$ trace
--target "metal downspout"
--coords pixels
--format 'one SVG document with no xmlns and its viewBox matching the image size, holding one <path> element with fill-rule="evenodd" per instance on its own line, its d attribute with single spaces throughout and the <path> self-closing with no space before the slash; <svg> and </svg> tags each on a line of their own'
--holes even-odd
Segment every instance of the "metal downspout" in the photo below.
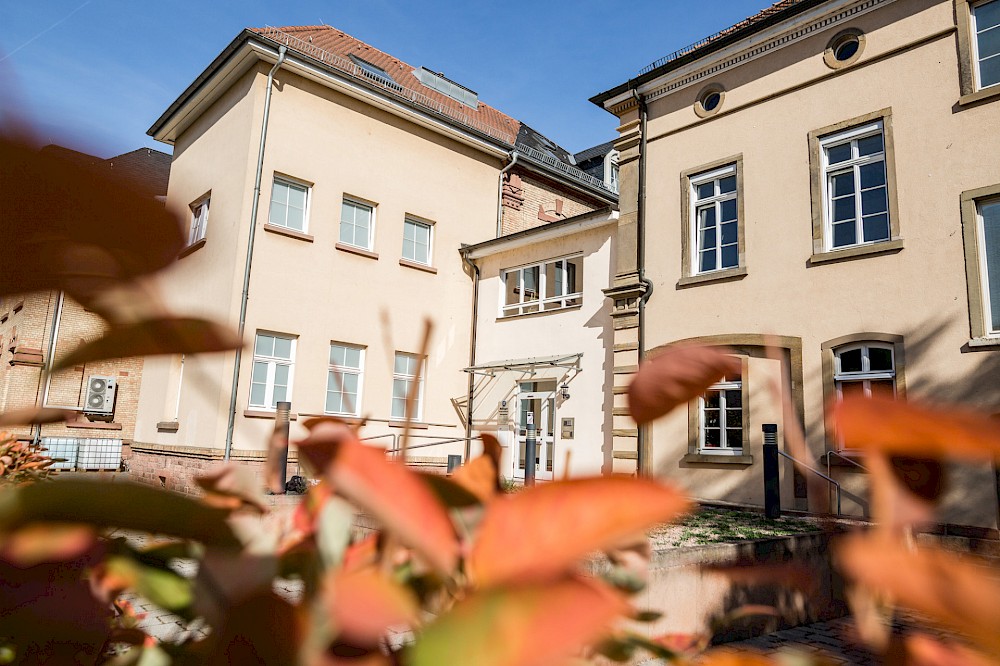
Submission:
<svg viewBox="0 0 1000 666">
<path fill-rule="evenodd" d="M 256 170 L 245 267 L 238 329 L 240 338 L 244 335 L 256 225 L 258 214 L 266 136 L 268 127 L 270 105 L 274 75 L 285 59 L 288 47 L 281 45 L 278 51 L 278 58 L 268 74 L 260 141 Z M 229 461 L 231 454 L 235 422 L 237 394 L 242 353 L 242 347 L 236 349 L 224 455 L 224 459 Z"/>
<path fill-rule="evenodd" d="M 480 270 L 477 264 L 469 258 L 467 252 L 462 249 L 461 253 L 463 261 L 471 270 L 471 276 L 474 282 L 472 316 L 470 340 L 470 354 L 469 367 L 474 368 L 476 361 L 476 352 L 478 321 L 478 295 L 480 279 Z M 474 393 L 474 387 L 475 375 L 471 371 L 468 378 L 467 399 L 467 407 L 468 413 L 466 427 L 465 461 L 468 462 L 471 456 L 471 442 L 473 425 Z"/>
<path fill-rule="evenodd" d="M 511 160 L 508 165 L 501 169 L 498 178 L 497 220 L 497 224 L 496 237 L 499 238 L 502 234 L 502 192 L 503 176 L 517 163 L 519 155 L 516 150 L 510 152 L 509 157 Z"/>
<path fill-rule="evenodd" d="M 640 121 L 640 152 L 638 170 L 637 233 L 637 269 L 639 282 L 646 287 L 638 303 L 638 360 L 641 364 L 645 354 L 644 317 L 645 306 L 653 291 L 653 284 L 645 275 L 645 227 L 646 165 L 647 109 L 644 97 L 634 88 L 633 94 L 639 105 Z M 639 426 L 637 432 L 637 472 L 639 476 L 652 477 L 652 461 L 648 446 L 646 426 Z"/>
</svg>

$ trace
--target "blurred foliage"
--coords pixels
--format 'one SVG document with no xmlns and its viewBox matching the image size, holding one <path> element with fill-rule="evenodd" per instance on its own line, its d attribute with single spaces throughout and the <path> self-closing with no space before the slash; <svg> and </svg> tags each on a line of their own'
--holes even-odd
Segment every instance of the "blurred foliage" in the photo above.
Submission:
<svg viewBox="0 0 1000 666">
<path fill-rule="evenodd" d="M 0 663 L 140 665 L 228 664 L 549 666 L 591 660 L 627 661 L 645 656 L 676 663 L 723 664 L 787 664 L 767 655 L 707 649 L 708 634 L 648 636 L 631 628 L 660 619 L 660 611 L 635 607 L 635 593 L 645 588 L 650 553 L 647 530 L 685 515 L 690 504 L 676 488 L 648 479 L 609 477 L 557 481 L 512 492 L 498 475 L 499 444 L 484 433 L 484 453 L 447 478 L 416 473 L 400 462 L 363 443 L 350 425 L 327 417 L 309 421 L 309 436 L 295 444 L 315 480 L 291 515 L 269 511 L 259 481 L 244 468 L 231 464 L 199 477 L 200 500 L 134 484 L 68 479 L 39 484 L 52 472 L 38 447 L 4 438 L 0 452 Z M 848 580 L 859 633 L 888 663 L 982 664 L 1000 661 L 1000 585 L 984 565 L 932 547 L 912 548 L 912 527 L 927 516 L 940 495 L 942 462 L 952 457 L 997 462 L 1000 438 L 995 420 L 941 406 L 857 399 L 837 404 L 832 418 L 845 441 L 866 454 L 877 526 L 836 543 L 836 560 Z M 167 210 L 129 185 L 33 149 L 24 139 L 0 139 L 0 185 L 6 203 L 0 231 L 10 245 L 0 268 L 0 294 L 60 288 L 108 320 L 108 333 L 70 356 L 73 362 L 118 356 L 218 352 L 241 343 L 227 327 L 168 313 L 148 276 L 168 266 L 184 243 L 180 223 Z M 690 401 L 736 366 L 724 348 L 677 347 L 642 363 L 628 395 L 634 419 L 645 424 Z M 948 644 L 926 635 L 892 636 L 888 621 L 897 605 L 919 612 L 934 624 L 968 634 L 970 645 Z M 129 598 L 141 598 L 205 631 L 190 631 L 162 644 L 144 632 Z M 815 581 L 808 571 L 780 565 L 719 570 L 742 584 L 789 584 L 805 590 Z M 40 423 L 66 418 L 65 413 L 34 409 L 0 415 L 0 423 Z M 275 593 L 276 578 L 298 578 L 304 591 L 293 602 Z M 587 558 L 603 550 L 612 566 L 598 578 L 584 572 Z M 123 528 L 157 536 L 145 547 L 110 535 Z M 271 437 L 267 475 L 273 476 L 287 441 Z M 359 511 L 378 521 L 380 531 L 360 535 L 355 527 Z M 733 614 L 772 614 L 775 609 L 745 606 Z M 796 663 L 824 663 L 822 657 L 802 657 Z"/>
</svg>

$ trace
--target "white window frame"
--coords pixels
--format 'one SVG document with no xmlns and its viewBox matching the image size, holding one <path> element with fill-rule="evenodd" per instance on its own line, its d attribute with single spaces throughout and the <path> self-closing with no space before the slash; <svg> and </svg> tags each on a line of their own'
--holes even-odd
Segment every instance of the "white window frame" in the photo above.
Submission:
<svg viewBox="0 0 1000 666">
<path fill-rule="evenodd" d="M 988 250 L 985 235 L 985 221 L 982 211 L 983 205 L 1000 205 L 1000 197 L 988 197 L 975 201 L 976 225 L 977 242 L 979 250 L 979 269 L 983 308 L 983 324 L 986 337 L 993 338 L 1000 337 L 1000 328 L 993 329 L 993 315 L 992 310 L 994 306 L 990 297 L 989 268 L 987 260 Z M 1000 271 L 1000 266 L 994 266 L 994 271 Z"/>
<path fill-rule="evenodd" d="M 248 404 L 251 409 L 265 411 L 277 411 L 274 402 L 275 372 L 278 365 L 289 367 L 285 401 L 291 401 L 293 392 L 295 359 L 297 342 L 297 337 L 285 334 L 262 330 L 258 330 L 255 336 L 253 360 L 251 364 L 250 389 L 248 397 Z M 288 358 L 262 354 L 257 354 L 257 340 L 262 335 L 290 341 L 290 350 Z M 267 367 L 265 386 L 264 404 L 254 404 L 253 399 L 253 371 L 257 363 L 265 363 Z"/>
<path fill-rule="evenodd" d="M 689 178 L 691 208 L 689 212 L 692 235 L 690 246 L 692 254 L 690 261 L 691 275 L 701 275 L 738 268 L 740 264 L 739 257 L 739 236 L 740 232 L 739 207 L 739 186 L 738 182 L 732 192 L 720 193 L 719 180 L 730 177 L 738 177 L 736 163 L 694 176 Z M 714 205 L 716 220 L 716 244 L 715 248 L 716 268 L 707 270 L 701 270 L 701 255 L 702 251 L 699 218 L 699 210 Z M 737 208 L 737 217 L 734 222 L 737 228 L 737 236 L 735 242 L 730 244 L 736 247 L 737 258 L 736 263 L 730 266 L 722 266 L 721 212 L 723 202 L 735 200 Z M 698 199 L 698 186 L 715 181 L 713 197 Z"/>
<path fill-rule="evenodd" d="M 309 183 L 276 173 L 273 178 L 267 221 L 269 225 L 302 233 L 307 233 L 309 226 L 312 187 Z M 274 204 L 274 194 L 276 186 L 279 184 L 286 187 L 304 190 L 305 198 L 305 205 L 303 211 L 303 220 L 301 229 L 297 229 L 287 224 L 288 219 L 287 214 L 287 203 L 286 206 L 286 215 L 283 223 L 276 223 L 271 220 L 271 209 Z"/>
<path fill-rule="evenodd" d="M 400 256 L 408 261 L 424 265 L 431 266 L 433 261 L 434 229 L 435 225 L 433 223 L 419 219 L 413 216 L 408 215 L 404 217 L 404 226 L 403 249 Z M 428 233 L 427 246 L 427 258 L 425 262 L 412 257 L 405 257 L 405 236 L 407 224 L 426 228 Z"/>
<path fill-rule="evenodd" d="M 741 395 L 741 403 L 739 410 L 741 417 L 740 429 L 741 433 L 741 438 L 745 439 L 746 430 L 747 408 L 743 386 L 742 371 L 738 380 L 731 380 L 727 378 L 710 386 L 706 391 L 719 392 L 720 434 L 720 447 L 707 447 L 705 443 L 707 422 L 705 412 L 706 406 L 704 394 L 698 398 L 699 417 L 698 421 L 699 431 L 698 435 L 699 453 L 710 455 L 730 456 L 742 455 L 747 442 L 743 441 L 739 447 L 729 447 L 728 442 L 728 435 L 725 415 L 727 410 L 735 411 L 735 409 L 726 407 L 726 390 L 739 390 Z"/>
<path fill-rule="evenodd" d="M 501 296 L 499 300 L 499 317 L 509 317 L 540 312 L 550 312 L 582 305 L 583 297 L 583 253 L 576 253 L 539 262 L 501 270 Z M 563 285 L 568 284 L 568 264 L 569 260 L 578 260 L 579 270 L 576 279 L 578 291 L 545 298 L 546 288 L 546 266 L 562 261 Z M 524 300 L 523 277 L 524 271 L 537 267 L 539 271 L 538 299 Z M 516 304 L 506 305 L 507 282 L 513 274 L 517 275 L 519 300 Z"/>
<path fill-rule="evenodd" d="M 207 228 L 211 198 L 211 192 L 201 197 L 189 205 L 191 212 L 191 224 L 189 230 L 189 234 L 188 245 L 192 245 L 206 238 Z"/>
<path fill-rule="evenodd" d="M 897 371 L 897 364 L 895 347 L 892 343 L 870 342 L 862 342 L 844 345 L 833 349 L 834 365 L 834 378 L 837 400 L 841 400 L 843 396 L 842 387 L 843 383 L 862 383 L 864 397 L 871 397 L 871 381 L 879 381 L 892 380 L 894 397 L 898 393 L 896 381 Z M 871 371 L 870 366 L 870 350 L 874 348 L 890 351 L 892 363 L 891 371 Z M 860 349 L 862 353 L 862 371 L 841 372 L 841 357 L 843 353 Z"/>
<path fill-rule="evenodd" d="M 337 242 L 369 251 L 374 251 L 374 240 L 376 224 L 376 213 L 377 207 L 375 203 L 371 202 L 355 197 L 344 195 L 342 202 L 339 226 L 338 224 Z M 342 240 L 341 239 L 342 228 L 344 224 L 343 215 L 343 208 L 344 204 L 348 204 L 357 208 L 367 208 L 370 212 L 370 220 L 367 245 L 362 245 Z"/>
<path fill-rule="evenodd" d="M 981 70 L 980 66 L 978 30 L 976 11 L 978 8 L 999 0 L 984 0 L 980 2 L 970 3 L 969 9 L 971 34 L 973 67 L 976 91 L 1000 85 L 1000 81 L 983 87 L 981 80 Z M 1000 26 L 996 26 L 990 30 L 1000 30 Z M 1000 58 L 999 54 L 990 58 Z"/>
<path fill-rule="evenodd" d="M 417 354 L 406 352 L 396 351 L 393 360 L 393 376 L 392 395 L 390 399 L 390 418 L 394 421 L 402 421 L 406 418 L 405 409 L 405 400 L 409 394 L 409 388 L 404 396 L 404 414 L 396 414 L 393 410 L 395 391 L 397 381 L 412 382 L 416 374 L 405 374 L 396 372 L 396 360 L 402 356 L 416 361 L 419 372 L 419 380 L 415 408 L 412 417 L 414 421 L 421 421 L 423 416 L 424 392 L 426 381 L 427 358 L 423 358 L 421 364 L 421 357 Z"/>
<path fill-rule="evenodd" d="M 334 347 L 357 350 L 359 354 L 358 367 L 336 364 L 331 361 L 328 368 L 328 387 L 325 393 L 329 394 L 329 380 L 332 375 L 338 374 L 342 377 L 346 375 L 357 375 L 357 397 L 352 411 L 331 411 L 327 409 L 328 402 L 324 399 L 324 414 L 356 417 L 360 416 L 364 382 L 365 354 L 365 346 L 333 341 L 330 345 L 331 358 Z M 339 379 L 336 385 L 343 396 L 343 381 Z"/>
<path fill-rule="evenodd" d="M 892 212 L 885 127 L 882 119 L 824 137 L 819 140 L 822 167 L 822 176 L 821 181 L 823 201 L 824 231 L 824 246 L 826 251 L 834 251 L 892 241 Z M 886 238 L 871 240 L 864 240 L 862 197 L 860 178 L 860 168 L 866 165 L 882 162 L 885 178 L 886 214 L 888 233 Z M 832 177 L 848 170 L 852 170 L 854 181 L 855 219 L 856 243 L 848 245 L 834 246 Z M 881 134 L 883 146 L 882 152 L 862 157 L 857 156 L 857 140 Z M 834 165 L 830 165 L 828 152 L 831 147 L 851 141 L 852 158 Z"/>
</svg>

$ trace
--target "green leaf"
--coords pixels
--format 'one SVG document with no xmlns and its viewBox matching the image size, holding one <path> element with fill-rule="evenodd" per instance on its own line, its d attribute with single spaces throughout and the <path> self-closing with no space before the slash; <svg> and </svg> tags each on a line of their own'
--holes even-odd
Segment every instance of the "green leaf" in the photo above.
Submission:
<svg viewBox="0 0 1000 666">
<path fill-rule="evenodd" d="M 192 581 L 174 572 L 159 568 L 146 566 L 126 556 L 115 555 L 107 558 L 105 565 L 107 572 L 130 582 L 130 586 L 136 593 L 163 608 L 174 612 L 185 617 L 190 617 L 189 609 L 193 602 Z"/>
<path fill-rule="evenodd" d="M 10 531 L 32 522 L 69 522 L 84 523 L 106 528 L 115 527 L 180 537 L 222 547 L 238 548 L 241 544 L 226 521 L 229 511 L 208 507 L 194 499 L 163 490 L 131 483 L 65 478 L 60 478 L 50 483 L 27 485 L 4 489 L 0 494 L 0 531 Z"/>
</svg>

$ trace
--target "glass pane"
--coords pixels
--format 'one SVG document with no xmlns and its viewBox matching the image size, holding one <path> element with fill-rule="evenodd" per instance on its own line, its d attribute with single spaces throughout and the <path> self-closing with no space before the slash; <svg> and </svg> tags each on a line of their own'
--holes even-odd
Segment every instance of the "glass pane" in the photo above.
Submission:
<svg viewBox="0 0 1000 666">
<path fill-rule="evenodd" d="M 862 215 L 868 215 L 886 212 L 888 209 L 887 204 L 886 189 L 884 186 L 873 189 L 866 190 L 861 193 L 862 210 Z"/>
<path fill-rule="evenodd" d="M 700 233 L 699 249 L 705 250 L 712 249 L 716 246 L 716 231 L 715 227 L 709 227 L 704 229 Z"/>
<path fill-rule="evenodd" d="M 870 383 L 871 394 L 873 397 L 890 398 L 894 398 L 895 394 L 894 385 L 894 380 L 872 380 Z"/>
<path fill-rule="evenodd" d="M 979 209 L 983 225 L 983 235 L 985 247 L 983 251 L 986 265 L 986 274 L 984 281 L 987 287 L 991 313 L 986 325 L 991 325 L 991 330 L 1000 330 L 1000 200 L 982 204 Z"/>
<path fill-rule="evenodd" d="M 528 268 L 522 270 L 524 286 L 524 301 L 538 300 L 539 294 L 539 282 L 540 270 L 538 266 Z"/>
<path fill-rule="evenodd" d="M 563 294 L 563 278 L 562 261 L 548 263 L 544 265 L 546 286 L 545 289 L 545 297 L 551 297 L 557 296 Z"/>
<path fill-rule="evenodd" d="M 889 239 L 890 234 L 889 229 L 889 222 L 887 214 L 882 214 L 863 218 L 863 225 L 864 241 L 869 242 Z"/>
<path fill-rule="evenodd" d="M 343 413 L 347 411 L 344 407 L 342 394 L 336 392 L 328 391 L 326 400 L 325 411 L 333 413 Z"/>
<path fill-rule="evenodd" d="M 743 444 L 743 435 L 742 428 L 729 428 L 727 431 L 727 448 L 742 448 Z"/>
<path fill-rule="evenodd" d="M 404 220 L 404 233 L 403 238 L 412 241 L 415 237 L 415 224 L 409 220 Z"/>
<path fill-rule="evenodd" d="M 278 402 L 287 401 L 287 386 L 281 385 L 276 384 L 273 389 L 272 402 L 271 407 L 276 408 Z"/>
<path fill-rule="evenodd" d="M 289 374 L 290 366 L 286 365 L 275 365 L 275 385 L 287 386 Z"/>
<path fill-rule="evenodd" d="M 720 268 L 730 268 L 738 265 L 738 245 L 729 245 L 721 248 L 721 264 Z"/>
<path fill-rule="evenodd" d="M 286 184 L 281 182 L 275 181 L 272 188 L 272 203 L 286 204 L 288 200 L 288 188 Z"/>
<path fill-rule="evenodd" d="M 833 200 L 833 221 L 837 222 L 854 219 L 855 215 L 855 201 L 854 197 L 846 197 Z"/>
<path fill-rule="evenodd" d="M 716 255 L 714 250 L 700 252 L 700 258 L 699 271 L 703 272 L 708 271 L 716 270 Z"/>
<path fill-rule="evenodd" d="M 869 347 L 869 367 L 871 371 L 876 372 L 892 371 L 893 367 L 893 353 L 891 349 L 879 347 Z"/>
<path fill-rule="evenodd" d="M 701 184 L 697 186 L 697 197 L 699 200 L 709 198 L 714 196 L 715 181 L 712 182 Z"/>
<path fill-rule="evenodd" d="M 403 375 L 407 375 L 411 374 L 409 371 L 409 356 L 401 353 L 396 353 L 394 361 L 394 374 Z"/>
<path fill-rule="evenodd" d="M 701 229 L 710 228 L 714 227 L 716 220 L 715 205 L 711 205 L 698 210 L 699 227 Z"/>
<path fill-rule="evenodd" d="M 831 176 L 831 190 L 834 197 L 839 197 L 849 195 L 854 193 L 854 179 L 852 170 L 847 172 L 835 174 Z"/>
<path fill-rule="evenodd" d="M 341 345 L 331 345 L 330 354 L 330 363 L 334 365 L 345 365 L 345 360 L 347 349 Z"/>
<path fill-rule="evenodd" d="M 860 174 L 861 188 L 864 189 L 885 185 L 886 181 L 885 176 L 885 164 L 882 160 L 874 163 L 863 165 L 859 167 Z M 853 192 L 853 181 L 851 188 Z"/>
<path fill-rule="evenodd" d="M 840 373 L 857 372 L 863 371 L 863 362 L 862 349 L 858 348 L 839 353 L 840 363 Z"/>
<path fill-rule="evenodd" d="M 882 152 L 884 147 L 882 133 L 859 139 L 857 140 L 859 156 L 864 156 Z"/>
<path fill-rule="evenodd" d="M 344 366 L 360 369 L 361 365 L 361 351 L 359 348 L 345 347 L 345 359 Z"/>
<path fill-rule="evenodd" d="M 836 59 L 839 61 L 845 61 L 850 59 L 858 51 L 860 44 L 857 39 L 850 39 L 837 47 L 834 54 Z"/>
<path fill-rule="evenodd" d="M 356 246 L 355 237 L 355 227 L 352 222 L 345 220 L 341 222 L 339 241 Z"/>
<path fill-rule="evenodd" d="M 295 186 L 289 187 L 288 202 L 289 207 L 304 210 L 306 203 L 306 188 Z"/>
<path fill-rule="evenodd" d="M 854 221 L 850 221 L 833 226 L 833 247 L 841 247 L 856 244 L 856 229 Z"/>
<path fill-rule="evenodd" d="M 577 258 L 566 260 L 566 293 L 572 294 L 582 292 L 582 273 L 583 257 L 577 257 Z"/>
<path fill-rule="evenodd" d="M 704 435 L 704 446 L 711 448 L 719 448 L 721 445 L 721 434 L 719 429 L 715 428 L 705 428 Z"/>
<path fill-rule="evenodd" d="M 518 303 L 520 290 L 519 285 L 519 281 L 520 271 L 509 271 L 504 274 L 505 288 L 505 305 L 513 305 Z"/>
<path fill-rule="evenodd" d="M 738 409 L 726 409 L 726 424 L 727 428 L 742 428 L 742 412 Z"/>
<path fill-rule="evenodd" d="M 392 397 L 396 399 L 401 399 L 405 400 L 411 383 L 408 379 L 393 379 L 393 390 Z"/>
<path fill-rule="evenodd" d="M 342 391 L 355 396 L 358 392 L 359 376 L 352 373 L 343 373 L 339 375 L 342 382 Z"/>
<path fill-rule="evenodd" d="M 721 211 L 721 222 L 734 221 L 737 219 L 737 203 L 736 199 L 730 199 L 720 203 Z"/>
<path fill-rule="evenodd" d="M 705 394 L 704 399 L 704 404 L 706 408 L 716 408 L 720 407 L 720 392 L 717 390 L 710 390 Z"/>
<path fill-rule="evenodd" d="M 348 202 L 343 200 L 342 204 L 342 208 L 341 221 L 353 224 L 354 220 L 355 212 L 355 207 Z"/>
<path fill-rule="evenodd" d="M 835 146 L 831 146 L 826 149 L 829 164 L 834 164 L 849 160 L 851 159 L 851 145 L 849 141 Z"/>
<path fill-rule="evenodd" d="M 265 356 L 273 356 L 274 340 L 273 336 L 258 334 L 256 338 L 255 347 L 255 354 Z"/>
<path fill-rule="evenodd" d="M 704 422 L 707 427 L 718 427 L 720 424 L 720 415 L 718 409 L 713 409 L 705 408 L 704 413 Z"/>
<path fill-rule="evenodd" d="M 721 243 L 724 245 L 735 243 L 737 242 L 738 230 L 738 223 L 734 221 L 732 222 L 728 222 L 721 225 Z"/>
<path fill-rule="evenodd" d="M 984 88 L 990 86 L 1000 83 L 1000 56 L 994 56 L 979 63 L 980 87 Z"/>
<path fill-rule="evenodd" d="M 250 404 L 257 406 L 264 406 L 265 402 L 266 385 L 262 383 L 252 383 L 251 387 Z"/>
<path fill-rule="evenodd" d="M 304 230 L 304 224 L 305 220 L 304 213 L 304 209 L 289 208 L 288 210 L 287 225 L 289 228 L 300 231 Z"/>
<path fill-rule="evenodd" d="M 267 374 L 267 363 L 261 362 L 254 362 L 251 381 L 262 383 L 266 382 Z"/>
<path fill-rule="evenodd" d="M 983 31 L 985 27 L 981 25 L 977 28 L 982 31 L 978 35 L 978 55 L 980 59 L 985 59 L 1000 53 L 1000 29 L 994 28 Z"/>
<path fill-rule="evenodd" d="M 406 414 L 405 399 L 393 397 L 392 401 L 391 416 L 396 419 L 404 419 Z"/>
<path fill-rule="evenodd" d="M 404 238 L 403 243 L 402 250 L 402 254 L 403 258 L 414 261 L 417 261 L 416 256 L 416 251 L 414 242 L 412 240 Z"/>
<path fill-rule="evenodd" d="M 720 194 L 726 194 L 724 193 L 734 192 L 736 189 L 736 176 L 734 175 L 720 179 L 719 184 Z"/>
<path fill-rule="evenodd" d="M 282 226 L 286 226 L 287 214 L 287 208 L 284 204 L 278 203 L 272 203 L 270 208 L 268 222 L 273 225 Z"/>
<path fill-rule="evenodd" d="M 287 338 L 274 337 L 274 351 L 273 355 L 278 358 L 287 359 L 291 359 L 291 352 L 292 340 Z"/>
<path fill-rule="evenodd" d="M 742 393 L 741 389 L 727 389 L 725 392 L 727 408 L 735 408 L 737 409 L 742 407 Z"/>
<path fill-rule="evenodd" d="M 973 11 L 975 16 L 977 31 L 984 31 L 991 27 L 1000 26 L 1000 2 L 988 2 L 975 7 Z"/>
</svg>

